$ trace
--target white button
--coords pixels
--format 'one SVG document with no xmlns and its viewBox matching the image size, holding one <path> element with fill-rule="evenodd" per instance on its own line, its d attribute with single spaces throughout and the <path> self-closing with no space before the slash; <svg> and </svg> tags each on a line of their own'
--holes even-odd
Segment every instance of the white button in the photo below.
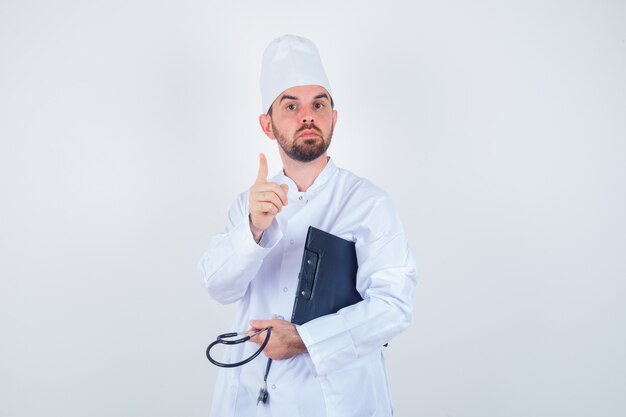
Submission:
<svg viewBox="0 0 626 417">
<path fill-rule="evenodd" d="M 294 244 L 294 240 L 290 240 L 289 244 L 290 243 L 292 246 Z"/>
<path fill-rule="evenodd" d="M 287 292 L 288 290 L 287 286 L 286 288 L 285 286 L 283 289 L 284 292 Z"/>
<path fill-rule="evenodd" d="M 271 387 L 273 388 L 271 389 L 276 389 L 276 385 L 274 384 L 273 383 Z"/>
<path fill-rule="evenodd" d="M 302 200 L 303 198 L 303 196 L 299 196 L 299 198 L 297 199 Z"/>
</svg>

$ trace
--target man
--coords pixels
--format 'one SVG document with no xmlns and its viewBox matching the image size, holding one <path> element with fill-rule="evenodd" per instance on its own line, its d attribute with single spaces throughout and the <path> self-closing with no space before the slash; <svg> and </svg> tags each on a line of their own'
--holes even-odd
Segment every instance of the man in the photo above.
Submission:
<svg viewBox="0 0 626 417">
<path fill-rule="evenodd" d="M 272 41 L 264 53 L 261 77 L 263 112 L 259 119 L 262 130 L 271 140 L 276 140 L 284 169 L 269 180 L 266 157 L 260 154 L 258 176 L 250 189 L 241 194 L 230 210 L 225 232 L 213 237 L 199 264 L 199 270 L 211 296 L 222 303 L 240 302 L 233 330 L 272 328 L 270 341 L 260 357 L 243 366 L 220 370 L 212 407 L 212 417 L 296 416 L 392 416 L 392 411 L 383 356 L 383 346 L 408 326 L 411 319 L 416 276 L 414 260 L 398 217 L 388 195 L 366 180 L 337 167 L 327 154 L 337 119 L 330 87 L 316 47 L 310 40 L 286 34 Z M 298 326 L 286 321 L 291 317 L 306 233 L 310 225 L 355 243 L 358 262 L 357 289 L 364 300 L 339 311 Z M 264 332 L 246 343 L 229 347 L 227 362 L 241 361 L 256 351 L 265 338 Z M 267 379 L 269 402 L 257 404 L 257 397 L 264 378 L 267 360 L 263 357 L 274 359 Z"/>
</svg>

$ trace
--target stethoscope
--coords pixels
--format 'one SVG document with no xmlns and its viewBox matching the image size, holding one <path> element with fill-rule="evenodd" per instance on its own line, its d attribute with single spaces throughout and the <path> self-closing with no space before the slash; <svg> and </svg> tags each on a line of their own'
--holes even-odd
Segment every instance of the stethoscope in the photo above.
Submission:
<svg viewBox="0 0 626 417">
<path fill-rule="evenodd" d="M 211 363 L 219 367 L 230 368 L 241 366 L 248 363 L 254 359 L 262 352 L 269 342 L 271 333 L 271 326 L 252 333 L 246 332 L 237 332 L 220 334 L 216 338 L 216 340 L 209 344 L 206 350 L 206 356 Z M 266 331 L 267 333 L 265 339 L 257 351 L 247 358 L 241 361 L 232 363 L 223 363 L 216 360 L 211 356 L 210 352 L 213 347 L 219 344 L 230 345 L 240 344 L 250 340 L 253 337 Z M 267 403 L 269 395 L 267 388 L 267 379 L 271 365 L 272 359 L 268 358 L 266 369 L 264 375 L 263 384 L 260 389 L 257 401 L 257 406 L 260 402 Z M 238 336 L 245 336 L 237 339 L 231 339 Z"/>
</svg>

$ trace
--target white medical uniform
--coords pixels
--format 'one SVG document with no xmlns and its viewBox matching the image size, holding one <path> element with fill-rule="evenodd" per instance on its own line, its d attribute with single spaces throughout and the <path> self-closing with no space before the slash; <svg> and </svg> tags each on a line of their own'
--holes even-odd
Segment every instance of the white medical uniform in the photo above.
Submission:
<svg viewBox="0 0 626 417">
<path fill-rule="evenodd" d="M 344 417 L 389 416 L 393 415 L 383 356 L 383 345 L 405 329 L 411 321 L 416 281 L 415 262 L 396 212 L 388 195 L 368 181 L 338 167 L 330 160 L 307 192 L 298 192 L 295 183 L 282 172 L 268 181 L 289 185 L 288 202 L 265 232 L 259 246 L 254 242 L 249 226 L 248 192 L 243 192 L 231 207 L 225 232 L 213 237 L 199 264 L 199 271 L 211 296 L 223 304 L 239 302 L 238 313 L 231 328 L 224 331 L 238 331 L 250 329 L 249 320 L 266 319 L 278 314 L 288 320 L 291 316 L 306 235 L 309 226 L 313 226 L 355 243 L 358 262 L 357 289 L 364 300 L 330 315 L 319 318 L 296 327 L 309 352 L 284 360 L 273 361 L 268 379 L 269 400 L 267 404 L 255 404 L 266 366 L 264 353 L 248 364 L 237 368 L 220 369 L 212 404 L 212 417 L 244 417 L 263 416 L 286 417 Z M 253 353 L 259 346 L 249 342 L 229 347 L 224 362 L 239 361 Z"/>
</svg>

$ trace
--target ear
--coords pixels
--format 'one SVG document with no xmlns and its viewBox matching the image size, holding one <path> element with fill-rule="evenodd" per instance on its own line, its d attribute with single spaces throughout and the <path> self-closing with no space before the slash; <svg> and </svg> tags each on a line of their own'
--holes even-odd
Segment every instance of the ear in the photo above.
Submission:
<svg viewBox="0 0 626 417">
<path fill-rule="evenodd" d="M 338 115 L 337 110 L 333 109 L 332 116 L 333 129 L 334 129 L 337 121 Z"/>
<path fill-rule="evenodd" d="M 272 128 L 272 122 L 271 118 L 272 117 L 267 114 L 261 114 L 259 117 L 259 122 L 261 127 L 263 131 L 268 137 L 269 138 L 273 140 L 275 137 Z"/>
</svg>

